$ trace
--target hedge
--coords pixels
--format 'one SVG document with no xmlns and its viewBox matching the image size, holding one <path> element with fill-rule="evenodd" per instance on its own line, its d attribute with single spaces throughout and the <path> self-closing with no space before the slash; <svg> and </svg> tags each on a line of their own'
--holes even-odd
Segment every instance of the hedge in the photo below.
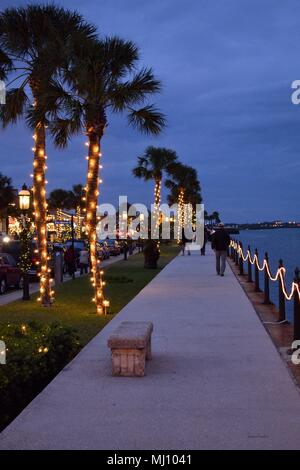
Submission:
<svg viewBox="0 0 300 470">
<path fill-rule="evenodd" d="M 49 325 L 41 325 L 34 321 L 27 324 L 16 324 L 0 325 L 0 340 L 4 341 L 6 348 L 6 365 L 0 364 L 0 430 L 4 428 L 10 421 L 18 415 L 21 411 L 54 377 L 76 354 L 81 347 L 76 330 L 57 323 Z"/>
</svg>

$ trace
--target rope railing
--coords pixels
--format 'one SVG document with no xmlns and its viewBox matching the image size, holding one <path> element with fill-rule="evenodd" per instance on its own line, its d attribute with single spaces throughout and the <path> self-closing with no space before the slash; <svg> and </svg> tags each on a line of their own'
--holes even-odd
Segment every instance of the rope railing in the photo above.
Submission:
<svg viewBox="0 0 300 470">
<path fill-rule="evenodd" d="M 291 288 L 290 293 L 288 294 L 285 281 L 286 270 L 284 266 L 280 266 L 276 272 L 275 276 L 272 275 L 268 261 L 265 257 L 261 266 L 257 254 L 254 254 L 253 258 L 251 258 L 251 253 L 249 249 L 247 249 L 247 253 L 245 257 L 243 249 L 240 243 L 235 241 L 231 241 L 230 247 L 233 247 L 235 251 L 237 251 L 238 256 L 242 258 L 244 262 L 250 261 L 251 265 L 256 265 L 259 271 L 264 271 L 266 270 L 270 280 L 276 282 L 280 278 L 281 285 L 285 298 L 289 301 L 293 299 L 296 291 L 300 301 L 300 290 L 299 283 L 293 281 Z M 299 272 L 298 268 L 296 268 L 298 271 Z"/>
<path fill-rule="evenodd" d="M 263 290 L 264 296 L 264 304 L 270 304 L 269 282 L 278 282 L 278 292 L 279 322 L 286 322 L 285 313 L 285 301 L 289 301 L 294 300 L 294 339 L 300 339 L 300 285 L 299 268 L 295 269 L 294 279 L 289 289 L 287 288 L 286 277 L 286 270 L 281 259 L 279 261 L 278 268 L 275 274 L 272 273 L 270 268 L 268 254 L 266 252 L 262 262 L 260 262 L 257 248 L 252 256 L 250 246 L 244 253 L 242 242 L 236 240 L 232 240 L 229 249 L 229 255 L 231 258 L 239 268 L 239 274 L 244 275 L 244 263 L 247 263 L 248 268 L 247 272 L 248 282 L 253 282 L 252 277 L 252 267 L 254 267 L 254 284 L 256 292 L 261 292 L 260 283 L 259 272 L 264 272 L 264 286 Z"/>
</svg>

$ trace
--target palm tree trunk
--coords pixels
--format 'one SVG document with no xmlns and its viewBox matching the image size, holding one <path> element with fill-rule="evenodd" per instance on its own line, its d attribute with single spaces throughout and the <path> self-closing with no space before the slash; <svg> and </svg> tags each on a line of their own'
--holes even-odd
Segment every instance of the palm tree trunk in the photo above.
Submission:
<svg viewBox="0 0 300 470">
<path fill-rule="evenodd" d="M 156 179 L 155 181 L 154 196 L 154 221 L 155 225 L 153 235 L 155 240 L 159 235 L 160 215 L 159 211 L 161 200 L 161 183 L 162 185 L 161 179 Z"/>
<path fill-rule="evenodd" d="M 178 199 L 178 243 L 181 239 L 182 235 L 182 230 L 184 226 L 185 217 L 184 204 L 184 188 L 180 188 L 179 190 Z"/>
<path fill-rule="evenodd" d="M 47 234 L 47 213 L 46 190 L 46 181 L 45 177 L 46 167 L 46 158 L 45 151 L 46 147 L 45 142 L 45 125 L 41 123 L 36 127 L 34 136 L 35 142 L 33 168 L 33 189 L 34 209 L 35 223 L 37 234 L 37 247 L 38 251 L 37 255 L 38 259 L 38 270 L 40 278 L 40 298 L 42 306 L 51 306 L 52 301 L 52 297 L 50 279 L 50 271 L 48 265 Z"/>
<path fill-rule="evenodd" d="M 95 132 L 87 132 L 89 141 L 88 162 L 88 169 L 86 189 L 86 230 L 89 242 L 90 254 L 90 261 L 92 277 L 92 282 L 95 289 L 95 295 L 94 300 L 96 304 L 96 314 L 104 314 L 103 301 L 103 289 L 102 272 L 100 269 L 100 260 L 97 259 L 97 237 L 96 233 L 97 219 L 97 207 L 99 191 L 99 175 L 100 151 L 100 143 L 101 137 Z"/>
</svg>

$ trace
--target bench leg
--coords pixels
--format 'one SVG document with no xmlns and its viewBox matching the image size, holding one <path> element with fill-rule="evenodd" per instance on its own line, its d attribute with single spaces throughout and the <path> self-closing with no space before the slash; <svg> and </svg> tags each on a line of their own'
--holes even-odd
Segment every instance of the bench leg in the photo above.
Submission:
<svg viewBox="0 0 300 470">
<path fill-rule="evenodd" d="M 151 339 L 151 335 L 147 344 L 146 351 L 146 360 L 151 360 L 152 358 L 152 350 Z"/>
<path fill-rule="evenodd" d="M 146 349 L 112 349 L 112 376 L 145 376 L 145 369 Z"/>
</svg>

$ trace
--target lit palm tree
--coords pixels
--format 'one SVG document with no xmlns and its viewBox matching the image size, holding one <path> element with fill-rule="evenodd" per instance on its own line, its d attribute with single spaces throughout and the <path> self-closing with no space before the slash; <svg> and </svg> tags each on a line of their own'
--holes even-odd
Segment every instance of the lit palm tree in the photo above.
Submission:
<svg viewBox="0 0 300 470">
<path fill-rule="evenodd" d="M 153 106 L 144 103 L 148 96 L 160 91 L 160 83 L 154 77 L 151 69 L 143 69 L 137 72 L 136 68 L 139 58 L 138 48 L 131 42 L 114 37 L 91 42 L 87 48 L 83 47 L 74 58 L 72 65 L 65 70 L 65 78 L 71 89 L 68 97 L 64 96 L 65 112 L 57 116 L 57 120 L 52 127 L 52 132 L 56 145 L 64 148 L 73 134 L 83 131 L 87 137 L 88 154 L 87 158 L 88 162 L 87 180 L 85 189 L 86 193 L 86 230 L 89 240 L 91 268 L 95 290 L 95 298 L 97 313 L 103 313 L 103 298 L 101 273 L 97 265 L 96 229 L 97 223 L 97 207 L 99 191 L 99 173 L 101 152 L 100 147 L 101 141 L 108 123 L 108 113 L 126 113 L 130 124 L 142 132 L 156 135 L 160 132 L 165 122 L 163 115 Z M 141 105 L 138 109 L 133 108 L 134 105 Z"/>
<path fill-rule="evenodd" d="M 176 162 L 169 167 L 169 172 L 170 178 L 166 180 L 165 184 L 167 188 L 171 189 L 171 193 L 169 196 L 168 201 L 174 203 L 175 201 L 178 205 L 178 241 L 181 237 L 182 229 L 187 219 L 193 219 L 193 214 L 195 205 L 201 202 L 200 184 L 197 175 L 197 171 L 193 168 L 187 165 L 185 165 L 179 162 Z M 192 207 L 192 212 L 188 209 Z"/>
<path fill-rule="evenodd" d="M 138 165 L 133 170 L 133 175 L 146 181 L 154 180 L 154 219 L 155 223 L 154 238 L 158 237 L 159 221 L 159 209 L 161 201 L 161 190 L 163 174 L 168 172 L 170 166 L 176 162 L 177 158 L 176 152 L 170 149 L 150 146 L 148 146 L 145 151 L 144 155 L 142 157 L 138 157 Z"/>
<path fill-rule="evenodd" d="M 76 43 L 82 43 L 88 38 L 94 37 L 95 32 L 94 28 L 84 22 L 81 16 L 75 13 L 53 5 L 30 5 L 25 7 L 7 9 L 0 13 L 0 76 L 5 79 L 12 75 L 12 80 L 8 85 L 16 84 L 15 88 L 8 89 L 6 97 L 6 105 L 1 107 L 1 119 L 4 127 L 12 123 L 16 123 L 19 118 L 25 117 L 30 127 L 34 129 L 33 191 L 35 224 L 37 233 L 41 301 L 43 306 L 50 306 L 52 301 L 52 294 L 50 282 L 50 270 L 48 266 L 47 237 L 47 228 L 46 224 L 47 216 L 46 189 L 46 131 L 49 113 L 57 109 L 62 91 L 60 85 L 54 81 L 55 76 L 72 52 Z"/>
</svg>

